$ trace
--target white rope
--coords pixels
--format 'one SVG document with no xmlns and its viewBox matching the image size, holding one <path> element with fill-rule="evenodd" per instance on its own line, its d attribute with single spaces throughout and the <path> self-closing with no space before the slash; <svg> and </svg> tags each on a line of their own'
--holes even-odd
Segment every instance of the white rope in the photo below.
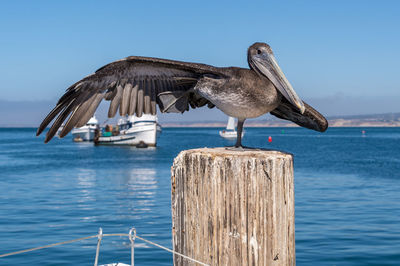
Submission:
<svg viewBox="0 0 400 266">
<path fill-rule="evenodd" d="M 151 245 L 152 245 L 189 260 L 205 266 L 210 266 L 207 264 L 202 262 L 165 247 L 144 238 L 136 235 L 136 231 L 133 227 L 129 234 L 124 233 L 108 234 L 102 234 L 102 228 L 99 229 L 99 234 L 70 240 L 56 243 L 38 247 L 23 250 L 2 254 L 0 254 L 0 258 L 19 254 L 33 251 L 52 247 L 60 245 L 67 244 L 97 237 L 98 239 L 98 245 L 96 250 L 96 254 L 95 265 L 97 264 L 98 258 L 98 251 L 102 237 L 107 236 L 127 236 L 134 241 L 135 238 L 137 238 Z M 132 250 L 131 260 L 132 266 L 134 257 Z M 132 246 L 133 251 L 133 243 L 131 240 Z M 132 229 L 134 234 L 132 235 Z"/>
<path fill-rule="evenodd" d="M 207 266 L 211 266 L 207 264 L 206 264 L 195 259 L 194 259 L 182 254 L 175 251 L 162 246 L 151 241 L 145 239 L 137 235 L 136 234 L 136 238 L 141 239 L 143 241 L 160 248 L 172 253 L 180 256 L 189 260 L 197 263 L 201 265 Z"/>
<path fill-rule="evenodd" d="M 48 248 L 60 245 L 67 244 L 75 242 L 98 237 L 98 235 L 94 235 L 92 236 L 84 237 L 67 241 L 61 242 L 56 243 L 43 246 L 39 247 L 32 248 L 19 251 L 2 254 L 1 253 L 0 258 L 23 253 L 29 252 L 42 249 Z"/>
</svg>

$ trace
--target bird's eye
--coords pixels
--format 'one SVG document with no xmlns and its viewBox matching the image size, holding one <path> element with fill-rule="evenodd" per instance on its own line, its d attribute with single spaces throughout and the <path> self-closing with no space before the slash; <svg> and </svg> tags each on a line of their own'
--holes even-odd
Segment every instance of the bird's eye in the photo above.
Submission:
<svg viewBox="0 0 400 266">
<path fill-rule="evenodd" d="M 257 54 L 261 54 L 261 50 L 259 49 L 257 49 Z"/>
</svg>

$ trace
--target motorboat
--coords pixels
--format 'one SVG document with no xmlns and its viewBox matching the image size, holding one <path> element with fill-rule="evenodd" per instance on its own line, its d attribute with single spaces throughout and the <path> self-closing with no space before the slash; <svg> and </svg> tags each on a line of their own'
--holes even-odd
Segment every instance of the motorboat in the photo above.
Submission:
<svg viewBox="0 0 400 266">
<path fill-rule="evenodd" d="M 235 128 L 235 120 L 233 117 L 229 117 L 227 125 L 225 130 L 219 131 L 220 136 L 227 139 L 236 139 L 237 137 L 237 132 Z M 242 131 L 242 138 L 244 135 L 244 131 Z"/>
<path fill-rule="evenodd" d="M 108 125 L 101 131 L 99 131 L 94 141 L 96 145 L 127 145 L 141 147 L 152 147 L 156 146 L 158 137 L 162 130 L 160 125 L 158 123 L 157 116 L 152 115 L 148 114 L 144 114 L 140 117 L 134 116 L 128 116 L 120 118 L 116 126 Z"/>
<path fill-rule="evenodd" d="M 93 141 L 95 137 L 95 134 L 96 130 L 99 130 L 99 125 L 98 121 L 94 115 L 86 124 L 85 126 L 77 128 L 74 128 L 71 132 L 71 133 L 73 137 L 73 141 L 78 142 L 89 141 Z"/>
</svg>

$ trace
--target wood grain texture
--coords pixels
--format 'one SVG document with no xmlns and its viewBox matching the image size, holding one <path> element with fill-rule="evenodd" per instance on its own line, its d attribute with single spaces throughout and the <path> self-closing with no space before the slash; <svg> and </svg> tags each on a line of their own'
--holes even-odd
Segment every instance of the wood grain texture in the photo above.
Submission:
<svg viewBox="0 0 400 266">
<path fill-rule="evenodd" d="M 294 194 L 293 162 L 291 154 L 275 151 L 231 151 L 224 148 L 184 150 L 175 158 L 172 170 L 172 202 L 173 244 L 174 250 L 211 265 L 295 265 Z M 175 255 L 173 265 L 196 265 Z"/>
</svg>

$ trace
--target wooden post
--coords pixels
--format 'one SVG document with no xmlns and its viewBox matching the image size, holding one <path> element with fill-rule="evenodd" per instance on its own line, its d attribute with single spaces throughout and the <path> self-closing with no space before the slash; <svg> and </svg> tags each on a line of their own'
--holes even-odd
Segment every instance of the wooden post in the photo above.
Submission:
<svg viewBox="0 0 400 266">
<path fill-rule="evenodd" d="M 175 158 L 172 170 L 172 204 L 173 246 L 175 251 L 211 265 L 295 265 L 294 194 L 293 161 L 292 155 L 277 151 L 263 151 L 259 150 L 243 151 L 234 151 L 223 148 L 184 150 Z M 197 265 L 175 254 L 174 259 L 174 265 Z"/>
</svg>

